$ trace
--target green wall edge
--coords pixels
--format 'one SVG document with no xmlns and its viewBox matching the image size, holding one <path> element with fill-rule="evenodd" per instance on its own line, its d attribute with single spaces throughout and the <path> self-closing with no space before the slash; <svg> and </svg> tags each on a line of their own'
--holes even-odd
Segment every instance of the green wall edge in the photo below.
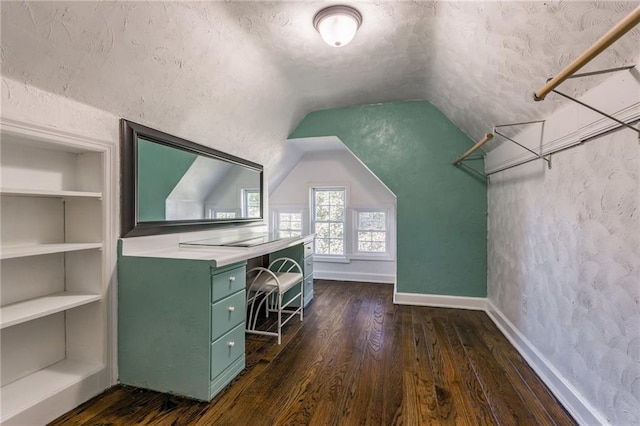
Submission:
<svg viewBox="0 0 640 426">
<path fill-rule="evenodd" d="M 467 162 L 463 167 L 453 166 L 451 162 L 473 145 L 473 141 L 428 101 L 408 101 L 315 111 L 307 115 L 289 137 L 290 139 L 326 136 L 336 136 L 397 195 L 397 292 L 475 297 L 486 297 L 487 192 L 486 180 L 477 174 L 484 171 L 484 163 L 482 159 Z"/>
</svg>

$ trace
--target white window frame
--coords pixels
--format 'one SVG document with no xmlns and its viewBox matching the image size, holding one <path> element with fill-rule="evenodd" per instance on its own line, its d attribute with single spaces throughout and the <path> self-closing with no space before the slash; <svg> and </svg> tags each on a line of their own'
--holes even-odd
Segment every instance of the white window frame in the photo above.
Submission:
<svg viewBox="0 0 640 426">
<path fill-rule="evenodd" d="M 279 217 L 281 213 L 300 214 L 301 216 L 301 236 L 307 235 L 308 226 L 307 215 L 304 208 L 294 207 L 296 208 L 276 208 L 272 209 L 273 229 L 277 236 L 280 231 L 279 222 Z"/>
<path fill-rule="evenodd" d="M 314 245 L 314 261 L 341 262 L 348 262 L 347 254 L 349 253 L 348 241 L 347 236 L 349 232 L 347 219 L 348 217 L 348 189 L 346 185 L 333 185 L 329 186 L 321 185 L 314 185 L 310 187 L 309 195 L 310 199 L 310 229 L 312 233 L 315 232 L 316 218 L 315 194 L 316 190 L 323 191 L 332 191 L 341 190 L 344 194 L 344 214 L 342 223 L 343 225 L 343 254 L 321 254 L 316 252 L 318 246 L 317 241 Z M 334 221 L 332 223 L 340 223 Z M 316 239 L 318 238 L 316 234 Z"/>
<path fill-rule="evenodd" d="M 368 260 L 372 259 L 385 260 L 395 260 L 395 230 L 393 226 L 395 222 L 393 215 L 393 208 L 386 206 L 377 207 L 355 208 L 352 209 L 352 227 L 351 231 L 352 245 L 352 252 L 351 259 L 358 260 Z M 386 231 L 385 252 L 364 252 L 358 250 L 358 217 L 360 212 L 385 212 L 385 225 Z"/>
<path fill-rule="evenodd" d="M 255 193 L 260 194 L 260 188 L 243 188 L 242 191 L 242 218 L 249 218 L 249 194 Z M 260 218 L 262 212 L 259 212 L 259 215 L 251 218 Z M 259 208 L 263 206 L 261 199 Z"/>
</svg>

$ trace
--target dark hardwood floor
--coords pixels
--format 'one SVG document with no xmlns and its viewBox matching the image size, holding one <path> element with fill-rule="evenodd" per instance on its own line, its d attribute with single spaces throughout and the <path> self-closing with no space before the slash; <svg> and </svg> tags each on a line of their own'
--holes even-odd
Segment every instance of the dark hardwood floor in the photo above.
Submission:
<svg viewBox="0 0 640 426">
<path fill-rule="evenodd" d="M 304 323 L 296 321 L 288 327 L 281 346 L 275 345 L 275 338 L 247 335 L 247 368 L 213 401 L 205 403 L 127 386 L 116 386 L 54 421 L 52 425 L 363 425 L 497 424 L 502 425 L 571 425 L 576 424 L 536 375 L 483 312 L 424 307 L 394 306 L 392 302 L 392 286 L 315 280 L 315 300 L 307 310 Z"/>
</svg>

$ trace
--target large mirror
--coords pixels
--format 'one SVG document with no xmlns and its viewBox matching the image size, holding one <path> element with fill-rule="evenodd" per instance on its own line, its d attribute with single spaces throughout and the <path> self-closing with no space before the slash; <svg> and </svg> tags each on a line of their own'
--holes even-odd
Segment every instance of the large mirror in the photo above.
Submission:
<svg viewBox="0 0 640 426">
<path fill-rule="evenodd" d="M 222 225 L 230 225 L 263 220 L 263 166 L 123 119 L 121 125 L 122 203 L 122 237 L 136 236 L 187 231 Z"/>
</svg>

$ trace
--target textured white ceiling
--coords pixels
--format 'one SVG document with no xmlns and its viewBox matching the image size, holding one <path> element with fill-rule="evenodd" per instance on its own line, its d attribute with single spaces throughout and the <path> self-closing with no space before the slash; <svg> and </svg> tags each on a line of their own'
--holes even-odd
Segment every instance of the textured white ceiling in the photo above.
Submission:
<svg viewBox="0 0 640 426">
<path fill-rule="evenodd" d="M 349 2 L 363 14 L 363 24 L 351 45 L 337 49 L 325 45 L 311 25 L 313 14 L 329 2 L 2 2 L 1 54 L 3 76 L 60 94 L 135 121 L 266 164 L 274 164 L 281 156 L 286 136 L 306 113 L 317 109 L 409 99 L 425 99 L 433 103 L 470 137 L 477 140 L 494 125 L 544 117 L 561 102 L 550 95 L 546 102 L 532 102 L 532 93 L 640 3 L 614 1 L 562 2 L 551 1 L 471 2 L 389 1 Z M 638 26 L 592 62 L 585 71 L 631 64 L 640 58 L 640 30 Z M 562 86 L 564 91 L 578 95 L 596 82 L 592 79 L 574 80 Z"/>
</svg>

